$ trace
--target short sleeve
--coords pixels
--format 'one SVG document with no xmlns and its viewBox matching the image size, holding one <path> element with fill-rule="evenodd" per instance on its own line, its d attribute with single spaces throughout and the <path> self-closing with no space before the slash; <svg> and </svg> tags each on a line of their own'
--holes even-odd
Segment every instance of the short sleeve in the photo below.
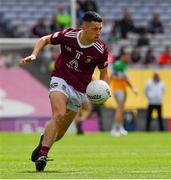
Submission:
<svg viewBox="0 0 171 180">
<path fill-rule="evenodd" d="M 51 35 L 51 44 L 55 45 L 60 44 L 61 44 L 63 37 L 63 33 L 61 32 L 57 32 Z"/>
<path fill-rule="evenodd" d="M 69 29 L 64 29 L 64 30 L 59 32 L 55 32 L 55 33 L 51 35 L 51 44 L 55 45 L 60 44 L 62 44 L 64 41 L 64 34 L 69 31 L 71 30 Z"/>
</svg>

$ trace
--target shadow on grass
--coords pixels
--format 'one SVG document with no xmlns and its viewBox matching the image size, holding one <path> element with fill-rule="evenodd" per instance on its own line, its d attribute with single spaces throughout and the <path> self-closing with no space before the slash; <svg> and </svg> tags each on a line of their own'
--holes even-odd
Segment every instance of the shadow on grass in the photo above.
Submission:
<svg viewBox="0 0 171 180">
<path fill-rule="evenodd" d="M 46 171 L 38 172 L 33 170 L 31 171 L 21 171 L 17 172 L 22 174 L 23 172 L 24 174 L 29 173 L 27 174 L 31 173 L 29 174 L 36 173 L 41 173 L 45 174 L 49 173 L 52 174 L 50 173 L 54 174 L 52 173 L 57 174 L 79 174 L 82 172 L 80 171 L 53 171 L 55 170 L 50 171 Z"/>
</svg>

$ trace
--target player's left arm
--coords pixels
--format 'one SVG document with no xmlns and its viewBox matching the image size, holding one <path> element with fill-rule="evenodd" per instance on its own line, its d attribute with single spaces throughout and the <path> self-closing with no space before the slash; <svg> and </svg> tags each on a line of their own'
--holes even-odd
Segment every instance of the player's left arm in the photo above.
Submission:
<svg viewBox="0 0 171 180">
<path fill-rule="evenodd" d="M 109 79 L 108 70 L 106 66 L 105 68 L 101 69 L 99 69 L 100 73 L 100 79 L 106 81 L 109 85 Z"/>
<path fill-rule="evenodd" d="M 99 63 L 98 68 L 100 72 L 100 80 L 103 80 L 109 84 L 110 83 L 110 79 L 108 71 L 108 50 L 105 46 L 104 48 L 104 52 L 101 59 L 102 60 L 100 64 Z"/>
<path fill-rule="evenodd" d="M 137 95 L 138 94 L 138 90 L 137 89 L 131 82 L 128 78 L 129 77 L 125 77 L 124 79 L 133 92 Z"/>
</svg>

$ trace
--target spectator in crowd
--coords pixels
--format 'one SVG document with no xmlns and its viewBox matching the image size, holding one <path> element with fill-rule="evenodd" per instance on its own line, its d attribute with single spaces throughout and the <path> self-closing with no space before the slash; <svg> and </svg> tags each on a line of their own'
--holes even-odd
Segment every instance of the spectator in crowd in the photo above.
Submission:
<svg viewBox="0 0 171 180">
<path fill-rule="evenodd" d="M 134 64 L 139 63 L 140 63 L 142 58 L 141 55 L 140 48 L 136 46 L 135 46 L 132 51 L 130 55 L 130 63 Z"/>
<path fill-rule="evenodd" d="M 126 39 L 127 37 L 128 32 L 136 32 L 136 28 L 135 27 L 134 22 L 128 10 L 126 10 L 123 12 L 123 16 L 121 20 L 115 22 L 114 28 L 113 30 L 114 32 L 119 30 L 121 35 L 122 40 L 123 39 Z"/>
<path fill-rule="evenodd" d="M 143 63 L 146 65 L 150 64 L 154 64 L 156 61 L 156 57 L 155 56 L 152 48 L 148 48 L 145 55 Z"/>
<path fill-rule="evenodd" d="M 114 30 L 111 30 L 108 35 L 107 40 L 107 44 L 110 46 L 114 45 L 112 44 L 117 44 L 119 40 L 119 36 L 116 36 L 118 35 L 114 32 L 112 31 Z"/>
<path fill-rule="evenodd" d="M 69 28 L 71 24 L 71 17 L 69 13 L 66 5 L 65 4 L 61 4 L 59 8 L 58 9 L 57 13 L 56 14 L 56 21 L 61 31 L 62 30 L 66 28 Z"/>
<path fill-rule="evenodd" d="M 56 16 L 54 15 L 51 20 L 49 27 L 50 31 L 50 33 L 53 33 L 60 30 L 59 26 L 56 20 Z"/>
<path fill-rule="evenodd" d="M 19 31 L 20 25 L 16 24 L 14 25 L 13 26 L 9 31 L 10 31 L 9 34 L 13 37 L 17 38 L 27 36 L 23 31 L 22 33 Z M 29 32 L 28 34 L 30 34 Z"/>
<path fill-rule="evenodd" d="M 76 2 L 76 22 L 77 20 L 76 24 L 78 28 L 79 27 L 81 26 L 81 23 L 84 12 L 82 8 L 81 2 L 78 0 Z"/>
<path fill-rule="evenodd" d="M 109 37 L 112 27 L 111 28 L 111 23 L 106 19 L 104 19 L 103 23 L 103 27 L 104 27 L 102 31 L 102 35 L 101 33 L 102 38 L 105 42 L 109 41 Z"/>
<path fill-rule="evenodd" d="M 160 14 L 158 13 L 154 13 L 154 14 L 147 27 L 148 32 L 152 34 L 164 33 L 164 29 L 163 24 L 160 18 Z"/>
<path fill-rule="evenodd" d="M 124 52 L 125 49 L 124 46 L 121 46 L 119 50 L 119 53 L 115 56 L 114 61 L 120 60 L 121 57 Z"/>
<path fill-rule="evenodd" d="M 145 28 L 140 32 L 139 36 L 137 40 L 137 45 L 138 47 L 149 46 L 150 44 L 150 40 L 148 36 L 147 35 L 146 29 Z"/>
<path fill-rule="evenodd" d="M 147 116 L 146 123 L 146 131 L 150 131 L 150 125 L 152 118 L 152 114 L 153 110 L 157 110 L 158 115 L 159 129 L 161 131 L 165 130 L 164 129 L 162 118 L 162 101 L 164 93 L 165 87 L 163 81 L 160 80 L 159 72 L 155 71 L 153 75 L 153 79 L 148 81 L 145 86 L 145 94 L 148 100 Z"/>
<path fill-rule="evenodd" d="M 33 25 L 32 31 L 32 35 L 35 37 L 40 37 L 45 36 L 48 32 L 47 27 L 45 22 L 45 18 L 43 17 L 42 16 L 34 26 Z"/>
<path fill-rule="evenodd" d="M 160 54 L 158 64 L 161 65 L 166 65 L 171 64 L 171 59 L 170 48 L 167 46 L 166 46 L 163 52 Z"/>
<path fill-rule="evenodd" d="M 95 0 L 86 0 L 82 1 L 79 1 L 79 2 L 81 6 L 81 8 L 84 12 L 91 11 L 99 12 L 97 4 Z"/>
<path fill-rule="evenodd" d="M 119 61 L 118 59 L 113 65 L 113 70 L 110 80 L 111 78 L 111 88 L 116 101 L 117 105 L 116 111 L 114 117 L 114 121 L 113 126 L 111 132 L 112 135 L 115 136 L 127 135 L 128 132 L 124 129 L 123 124 L 124 118 L 123 116 L 125 103 L 126 101 L 126 96 L 127 86 L 129 86 L 134 93 L 137 94 L 137 91 L 135 87 L 133 86 L 128 78 L 127 73 L 129 58 L 129 52 L 124 50 Z"/>
<path fill-rule="evenodd" d="M 109 34 L 109 42 L 112 42 L 110 43 L 115 42 L 113 43 L 117 42 L 116 43 L 120 40 L 121 34 L 120 36 L 121 33 L 120 32 L 119 21 L 117 20 L 115 21 L 114 21 L 112 26 L 111 31 Z"/>
</svg>

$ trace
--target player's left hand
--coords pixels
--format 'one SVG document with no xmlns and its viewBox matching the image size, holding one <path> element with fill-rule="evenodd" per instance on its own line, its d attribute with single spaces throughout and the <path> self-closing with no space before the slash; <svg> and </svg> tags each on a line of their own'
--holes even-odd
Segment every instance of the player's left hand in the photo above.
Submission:
<svg viewBox="0 0 171 180">
<path fill-rule="evenodd" d="M 132 87 L 132 90 L 135 95 L 138 95 L 138 90 L 134 87 Z"/>
</svg>

